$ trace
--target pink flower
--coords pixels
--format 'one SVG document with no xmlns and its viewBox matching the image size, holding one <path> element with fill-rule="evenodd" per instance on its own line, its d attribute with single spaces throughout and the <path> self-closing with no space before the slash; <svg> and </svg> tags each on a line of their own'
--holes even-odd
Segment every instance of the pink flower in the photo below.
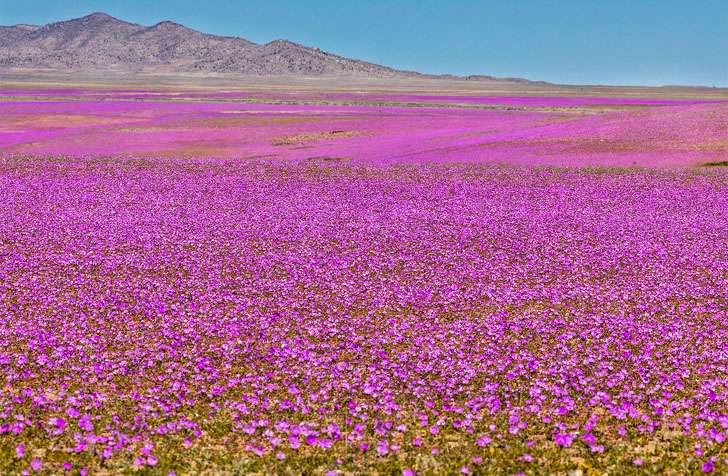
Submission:
<svg viewBox="0 0 728 476">
<path fill-rule="evenodd" d="M 416 476 L 416 472 L 414 470 L 407 468 L 402 471 L 402 476 Z"/>
<path fill-rule="evenodd" d="M 36 458 L 31 461 L 31 468 L 35 471 L 39 471 L 41 470 L 43 465 L 41 460 L 37 458 Z"/>
<path fill-rule="evenodd" d="M 55 426 L 56 428 L 62 432 L 65 428 L 67 424 L 65 420 L 66 419 L 55 417 L 51 419 L 51 424 Z"/>
<path fill-rule="evenodd" d="M 377 453 L 381 456 L 383 456 L 389 453 L 389 446 L 387 442 L 385 441 L 380 441 L 377 446 Z"/>
<path fill-rule="evenodd" d="M 604 446 L 602 445 L 592 445 L 594 446 L 590 446 L 590 450 L 594 453 L 603 453 L 604 451 Z"/>
<path fill-rule="evenodd" d="M 567 447 L 571 446 L 571 443 L 572 445 L 574 439 L 574 435 L 570 434 L 556 434 L 554 437 L 555 441 L 558 446 Z"/>
<path fill-rule="evenodd" d="M 25 448 L 26 448 L 24 444 L 20 444 L 16 446 L 16 457 L 19 458 L 24 458 L 25 454 Z"/>
<path fill-rule="evenodd" d="M 478 438 L 476 442 L 477 446 L 484 447 L 488 445 L 492 442 L 492 438 L 489 436 L 483 436 L 479 438 Z"/>
<path fill-rule="evenodd" d="M 712 461 L 708 460 L 702 466 L 702 471 L 705 473 L 709 473 L 713 471 L 714 469 L 714 464 Z"/>
<path fill-rule="evenodd" d="M 79 428 L 87 432 L 91 432 L 94 430 L 94 426 L 89 415 L 85 414 L 79 419 L 78 424 Z"/>
</svg>

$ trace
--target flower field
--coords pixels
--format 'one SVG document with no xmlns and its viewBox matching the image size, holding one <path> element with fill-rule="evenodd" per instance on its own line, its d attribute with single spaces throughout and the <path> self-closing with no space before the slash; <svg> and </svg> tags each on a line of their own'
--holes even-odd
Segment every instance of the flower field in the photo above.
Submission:
<svg viewBox="0 0 728 476">
<path fill-rule="evenodd" d="M 0 89 L 0 156 L 35 156 L 157 158 L 225 158 L 241 160 L 297 161 L 324 157 L 371 164 L 467 163 L 573 167 L 677 167 L 694 166 L 724 160 L 728 154 L 728 101 L 646 100 L 628 98 L 529 97 L 525 96 L 441 96 L 332 93 L 285 95 L 202 92 L 99 90 L 26 90 Z"/>
<path fill-rule="evenodd" d="M 720 103 L 645 103 L 508 99 L 513 109 L 465 107 L 460 99 L 435 98 L 436 105 L 290 104 L 169 101 L 74 99 L 0 101 L 0 443 L 0 474 L 418 474 L 672 474 L 728 472 L 728 178 L 725 167 L 694 167 L 726 160 L 728 107 Z"/>
</svg>

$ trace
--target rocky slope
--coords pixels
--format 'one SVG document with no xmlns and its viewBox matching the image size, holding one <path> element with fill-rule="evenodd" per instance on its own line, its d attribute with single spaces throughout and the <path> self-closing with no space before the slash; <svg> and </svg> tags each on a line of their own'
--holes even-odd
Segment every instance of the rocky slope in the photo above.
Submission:
<svg viewBox="0 0 728 476">
<path fill-rule="evenodd" d="M 230 73 L 264 75 L 350 75 L 374 77 L 418 76 L 418 73 L 406 72 L 367 62 L 346 58 L 284 40 L 278 40 L 260 45 L 241 38 L 217 36 L 196 31 L 179 24 L 167 21 L 148 27 L 123 21 L 102 13 L 95 13 L 81 18 L 39 26 L 21 25 L 0 27 L 0 70 L 20 69 L 89 72 L 105 71 L 154 72 L 185 72 Z"/>
</svg>

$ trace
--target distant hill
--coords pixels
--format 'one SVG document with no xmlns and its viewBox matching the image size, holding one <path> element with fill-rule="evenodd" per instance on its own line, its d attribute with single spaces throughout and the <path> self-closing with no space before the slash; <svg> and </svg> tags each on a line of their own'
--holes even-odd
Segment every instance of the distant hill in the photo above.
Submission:
<svg viewBox="0 0 728 476">
<path fill-rule="evenodd" d="M 149 27 L 123 21 L 103 13 L 95 13 L 81 18 L 39 26 L 31 25 L 0 26 L 0 70 L 44 70 L 78 72 L 116 71 L 129 72 L 181 72 L 234 73 L 254 75 L 353 76 L 376 77 L 429 77 L 420 73 L 403 71 L 363 61 L 342 57 L 285 40 L 277 40 L 262 45 L 237 37 L 225 37 L 202 33 L 173 22 L 165 21 Z"/>
</svg>

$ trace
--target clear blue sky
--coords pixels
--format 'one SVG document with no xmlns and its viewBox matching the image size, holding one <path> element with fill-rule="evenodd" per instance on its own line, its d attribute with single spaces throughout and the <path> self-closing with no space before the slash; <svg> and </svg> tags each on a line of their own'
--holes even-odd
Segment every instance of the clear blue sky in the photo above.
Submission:
<svg viewBox="0 0 728 476">
<path fill-rule="evenodd" d="M 76 0 L 0 0 L 0 24 L 44 23 L 77 17 L 96 11 L 102 11 L 125 20 L 148 25 L 167 19 L 210 33 L 240 36 L 259 43 L 284 38 L 339 54 L 402 68 L 431 73 L 483 74 L 582 84 L 699 84 L 713 86 L 728 86 L 728 0 L 470 0 L 257 0 L 124 0 L 112 1 Z"/>
</svg>

